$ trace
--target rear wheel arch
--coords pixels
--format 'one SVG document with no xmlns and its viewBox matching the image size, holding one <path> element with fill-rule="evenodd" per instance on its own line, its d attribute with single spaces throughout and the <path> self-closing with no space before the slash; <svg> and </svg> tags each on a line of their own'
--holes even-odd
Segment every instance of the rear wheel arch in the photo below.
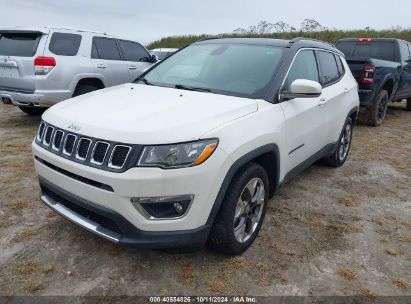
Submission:
<svg viewBox="0 0 411 304">
<path fill-rule="evenodd" d="M 387 91 L 389 99 L 390 98 L 391 98 L 393 93 L 394 87 L 394 79 L 393 79 L 390 77 L 386 79 L 385 80 L 379 91 L 383 90 Z"/>
<path fill-rule="evenodd" d="M 234 177 L 246 166 L 251 163 L 257 163 L 265 169 L 269 178 L 269 197 L 271 198 L 277 191 L 279 187 L 280 165 L 280 154 L 278 146 L 275 144 L 266 144 L 247 153 L 235 161 L 228 171 L 221 186 L 207 221 L 207 225 L 212 225 L 216 216 L 220 209 L 222 203 L 229 187 Z"/>
<path fill-rule="evenodd" d="M 78 96 L 79 90 L 83 87 L 89 86 L 90 87 L 94 87 L 97 89 L 101 89 L 105 88 L 105 86 L 102 80 L 98 78 L 83 78 L 78 81 L 73 93 L 73 96 Z"/>
</svg>

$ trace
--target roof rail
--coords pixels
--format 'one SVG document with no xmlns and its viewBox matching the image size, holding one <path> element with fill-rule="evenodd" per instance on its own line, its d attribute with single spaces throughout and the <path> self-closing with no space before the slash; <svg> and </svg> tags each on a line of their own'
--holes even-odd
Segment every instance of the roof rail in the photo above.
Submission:
<svg viewBox="0 0 411 304">
<path fill-rule="evenodd" d="M 61 26 L 54 26 L 52 25 L 47 27 L 54 29 L 67 30 L 71 30 L 79 32 L 88 32 L 97 34 L 108 35 L 106 32 L 101 32 L 92 30 L 84 29 L 73 28 L 69 27 Z"/>
<path fill-rule="evenodd" d="M 206 37 L 202 39 L 198 40 L 197 41 L 197 42 L 211 40 L 217 39 L 221 39 L 224 37 L 218 36 L 208 36 L 210 37 Z"/>
<path fill-rule="evenodd" d="M 296 37 L 289 41 L 289 46 L 290 46 L 295 43 L 302 40 L 306 40 L 316 42 L 324 43 L 329 45 L 333 47 L 335 47 L 334 45 L 328 42 L 316 39 L 301 37 Z"/>
</svg>

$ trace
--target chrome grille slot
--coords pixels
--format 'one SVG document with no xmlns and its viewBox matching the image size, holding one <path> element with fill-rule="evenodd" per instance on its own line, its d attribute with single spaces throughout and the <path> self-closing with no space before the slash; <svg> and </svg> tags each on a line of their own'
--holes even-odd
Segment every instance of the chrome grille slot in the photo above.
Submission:
<svg viewBox="0 0 411 304">
<path fill-rule="evenodd" d="M 49 125 L 46 129 L 44 136 L 44 137 L 43 141 L 44 145 L 49 146 L 51 142 L 52 137 L 54 129 L 54 128 L 50 126 Z"/>
<path fill-rule="evenodd" d="M 103 164 L 107 153 L 109 148 L 109 144 L 105 142 L 99 141 L 94 145 L 94 146 L 91 159 L 91 163 L 98 165 L 102 165 Z"/>
<path fill-rule="evenodd" d="M 64 132 L 60 130 L 56 130 L 54 137 L 53 143 L 52 145 L 52 149 L 56 151 L 59 151 L 64 136 Z"/>
<path fill-rule="evenodd" d="M 40 141 L 42 140 L 42 138 L 45 128 L 46 124 L 44 122 L 40 122 L 42 123 L 40 124 L 37 136 L 37 140 Z"/>
<path fill-rule="evenodd" d="M 86 138 L 81 138 L 78 143 L 77 148 L 76 154 L 76 158 L 83 161 L 87 158 L 88 154 L 91 144 L 92 141 L 90 139 Z"/>
<path fill-rule="evenodd" d="M 63 151 L 64 154 L 69 156 L 72 155 L 73 151 L 74 151 L 74 147 L 77 136 L 76 136 L 72 134 L 67 134 L 64 144 Z"/>
<path fill-rule="evenodd" d="M 108 165 L 110 168 L 119 169 L 123 168 L 127 160 L 129 154 L 131 150 L 131 147 L 122 145 L 116 145 L 113 150 L 111 154 L 110 159 Z"/>
</svg>

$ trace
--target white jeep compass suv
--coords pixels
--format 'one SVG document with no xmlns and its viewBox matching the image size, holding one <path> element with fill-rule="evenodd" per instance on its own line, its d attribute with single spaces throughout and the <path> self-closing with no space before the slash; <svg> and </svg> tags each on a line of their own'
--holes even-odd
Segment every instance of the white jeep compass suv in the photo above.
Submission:
<svg viewBox="0 0 411 304">
<path fill-rule="evenodd" d="M 160 248 L 175 247 L 200 248 L 208 241 L 214 248 L 229 254 L 240 254 L 252 244 L 262 225 L 268 201 L 287 180 L 320 158 L 330 166 L 339 167 L 346 161 L 350 147 L 353 127 L 359 107 L 357 84 L 350 71 L 342 53 L 327 43 L 303 39 L 289 41 L 266 39 L 210 39 L 197 42 L 179 51 L 144 73 L 134 84 L 127 84 L 94 92 L 62 102 L 45 112 L 37 135 L 32 145 L 35 165 L 41 188 L 40 198 L 49 207 L 67 219 L 111 241 L 124 245 Z"/>
<path fill-rule="evenodd" d="M 24 28 L 0 29 L 0 101 L 18 106 L 23 112 L 33 115 L 41 114 L 47 108 L 63 100 L 99 89 L 133 81 L 152 65 L 157 60 L 143 46 L 136 42 L 118 39 L 105 33 L 57 27 L 34 27 Z"/>
</svg>

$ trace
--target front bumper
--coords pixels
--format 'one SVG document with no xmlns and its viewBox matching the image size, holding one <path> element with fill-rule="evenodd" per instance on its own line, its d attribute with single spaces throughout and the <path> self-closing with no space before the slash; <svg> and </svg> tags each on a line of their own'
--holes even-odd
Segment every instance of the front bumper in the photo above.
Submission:
<svg viewBox="0 0 411 304">
<path fill-rule="evenodd" d="M 40 198 L 42 202 L 61 216 L 89 231 L 115 243 L 129 247 L 164 248 L 201 248 L 206 242 L 210 228 L 208 224 L 195 229 L 182 231 L 147 232 L 138 229 L 121 215 L 109 209 L 87 201 L 54 185 L 43 178 L 39 177 L 39 181 L 41 189 Z"/>
<path fill-rule="evenodd" d="M 156 168 L 132 168 L 124 172 L 111 172 L 86 166 L 61 157 L 50 152 L 33 142 L 32 146 L 35 166 L 42 189 L 41 200 L 51 208 L 77 224 L 114 242 L 130 245 L 153 247 L 184 247 L 186 243 L 197 245 L 205 240 L 203 233 L 207 236 L 209 228 L 209 216 L 223 181 L 231 163 L 225 152 L 218 148 L 206 162 L 196 167 L 167 170 Z M 130 199 L 136 197 L 149 197 L 187 195 L 188 194 L 195 196 L 186 215 L 180 218 L 151 220 L 138 211 L 132 204 Z M 68 216 L 61 213 L 68 211 L 61 207 L 62 201 L 67 201 L 82 208 L 89 209 L 98 214 L 105 210 L 107 218 L 115 222 L 120 229 L 110 229 L 118 235 L 110 233 L 106 236 L 101 234 L 102 229 L 94 224 L 85 222 L 83 218 L 78 219 L 81 213 L 76 212 L 75 206 L 71 210 L 78 214 Z M 57 193 L 57 200 L 47 194 L 47 190 L 52 193 Z"/>
<path fill-rule="evenodd" d="M 60 91 L 41 91 L 37 90 L 34 92 L 26 92 L 15 90 L 0 90 L 0 100 L 9 101 L 16 106 L 30 106 L 45 107 L 49 107 L 72 96 L 72 92 L 64 90 Z"/>
</svg>

